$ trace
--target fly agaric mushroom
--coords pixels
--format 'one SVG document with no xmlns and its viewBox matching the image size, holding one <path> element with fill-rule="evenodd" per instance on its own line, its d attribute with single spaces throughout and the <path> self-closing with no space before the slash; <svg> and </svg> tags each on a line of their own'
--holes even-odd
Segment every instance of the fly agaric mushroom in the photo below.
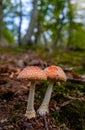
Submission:
<svg viewBox="0 0 85 130">
<path fill-rule="evenodd" d="M 49 109 L 48 109 L 51 96 L 53 85 L 55 81 L 59 82 L 63 81 L 67 81 L 65 80 L 67 79 L 65 73 L 64 72 L 60 67 L 52 65 L 53 66 L 48 67 L 44 70 L 47 76 L 47 78 L 49 81 L 50 82 L 48 88 L 47 88 L 45 96 L 41 105 L 38 110 L 38 113 L 42 116 L 47 114 L 48 112 L 49 114 Z"/>
<path fill-rule="evenodd" d="M 37 82 L 38 81 L 42 81 L 47 80 L 47 77 L 44 71 L 40 68 L 36 66 L 29 66 L 25 68 L 19 73 L 18 78 L 19 79 L 31 81 L 31 85 L 29 91 L 29 95 L 27 105 L 27 109 L 25 115 L 28 119 L 32 118 L 36 116 L 36 113 L 34 109 L 34 98 L 35 90 L 35 86 Z"/>
</svg>

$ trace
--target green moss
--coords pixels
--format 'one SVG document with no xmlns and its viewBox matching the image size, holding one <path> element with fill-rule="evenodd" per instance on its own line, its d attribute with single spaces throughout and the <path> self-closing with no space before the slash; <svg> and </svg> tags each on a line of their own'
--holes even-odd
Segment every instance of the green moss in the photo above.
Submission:
<svg viewBox="0 0 85 130">
<path fill-rule="evenodd" d="M 69 125 L 71 129 L 72 128 L 74 130 L 84 130 L 84 120 L 85 116 L 84 118 L 85 114 L 85 102 L 81 102 L 76 100 L 77 101 L 75 101 L 72 103 L 68 105 L 61 108 L 60 113 L 59 111 L 60 117 L 58 118 L 62 124 L 63 123 L 64 123 L 68 125 L 68 127 Z"/>
<path fill-rule="evenodd" d="M 19 116 L 13 116 L 12 120 L 15 124 L 20 118 Z"/>
</svg>

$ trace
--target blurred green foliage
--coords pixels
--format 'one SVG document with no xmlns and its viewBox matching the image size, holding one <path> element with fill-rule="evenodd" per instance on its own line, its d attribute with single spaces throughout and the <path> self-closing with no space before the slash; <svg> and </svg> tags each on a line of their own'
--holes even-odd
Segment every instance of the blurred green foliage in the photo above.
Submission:
<svg viewBox="0 0 85 130">
<path fill-rule="evenodd" d="M 4 31 L 4 37 L 7 41 L 8 42 L 11 44 L 12 44 L 16 41 L 15 40 L 14 36 L 12 32 L 6 29 Z"/>
<path fill-rule="evenodd" d="M 81 6 L 81 3 L 75 2 L 77 1 L 72 2 L 71 0 L 52 0 L 54 1 L 49 0 L 45 1 L 46 0 L 39 0 L 38 3 L 38 14 L 36 23 L 36 27 L 34 29 L 33 35 L 34 39 L 37 39 L 35 43 L 31 45 L 33 46 L 34 44 L 34 49 L 37 45 L 38 48 L 40 45 L 42 48 L 46 48 L 46 46 L 48 46 L 52 49 L 55 50 L 55 48 L 61 47 L 65 49 L 67 46 L 67 48 L 72 47 L 77 48 L 75 47 L 81 48 L 85 48 L 85 38 L 84 36 L 85 32 L 84 17 L 85 19 L 84 12 L 84 7 Z M 3 30 L 3 38 L 7 39 L 8 42 L 9 40 L 9 44 L 11 43 L 18 42 L 19 30 L 20 24 L 19 26 L 20 16 L 22 16 L 22 22 L 24 18 L 28 21 L 30 20 L 32 11 L 31 12 L 31 8 L 29 12 L 26 9 L 27 4 L 29 8 L 30 5 L 32 6 L 33 0 L 30 0 L 30 2 L 26 3 L 22 1 L 21 0 L 22 4 L 18 1 L 14 2 L 11 0 L 7 0 L 2 1 L 2 3 L 3 8 L 2 9 L 3 14 L 2 15 L 3 24 L 2 24 L 4 32 Z M 23 30 L 19 33 L 21 33 L 21 40 L 22 40 L 24 33 L 23 35 Z M 43 38 L 43 32 L 45 36 Z M 22 8 L 22 11 L 19 9 Z M 24 26 L 24 23 L 23 25 L 20 26 Z M 29 46 L 29 44 L 26 45 Z M 17 21 L 19 22 L 16 22 Z"/>
</svg>

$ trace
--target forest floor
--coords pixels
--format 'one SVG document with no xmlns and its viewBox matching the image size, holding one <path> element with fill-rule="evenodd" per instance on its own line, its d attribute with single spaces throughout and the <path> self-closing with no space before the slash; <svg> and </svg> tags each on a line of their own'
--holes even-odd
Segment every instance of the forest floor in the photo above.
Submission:
<svg viewBox="0 0 85 130">
<path fill-rule="evenodd" d="M 67 76 L 73 77 L 75 79 L 81 79 L 85 80 L 85 51 L 77 50 L 76 51 L 70 50 L 63 51 L 61 50 L 57 50 L 54 52 L 49 54 L 47 51 L 40 50 L 40 49 L 35 51 L 30 49 L 25 51 L 6 48 L 0 48 L 0 130 L 85 130 L 85 81 L 84 83 L 80 82 L 76 83 L 68 81 L 67 82 L 60 85 L 58 85 L 54 84 L 54 86 L 52 96 L 49 107 L 49 112 L 50 114 L 43 117 L 39 115 L 36 116 L 36 118 L 28 119 L 24 116 L 25 110 L 26 112 L 27 98 L 28 96 L 30 83 L 26 81 L 19 81 L 17 80 L 17 76 L 22 69 L 27 66 L 31 65 L 35 65 L 40 67 L 43 69 L 50 65 L 57 65 L 63 68 L 64 71 L 66 72 Z M 38 84 L 36 88 L 35 99 L 35 109 L 36 111 L 39 107 L 43 99 L 48 83 L 49 82 L 43 82 L 45 83 Z"/>
</svg>

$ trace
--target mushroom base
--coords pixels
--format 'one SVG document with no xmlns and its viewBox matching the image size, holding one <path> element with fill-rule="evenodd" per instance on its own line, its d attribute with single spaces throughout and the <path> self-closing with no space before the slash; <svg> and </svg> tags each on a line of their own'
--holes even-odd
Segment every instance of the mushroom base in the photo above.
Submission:
<svg viewBox="0 0 85 130">
<path fill-rule="evenodd" d="M 48 105 L 46 104 L 47 105 L 42 105 L 38 110 L 37 112 L 42 116 L 43 116 L 49 113 Z"/>
<path fill-rule="evenodd" d="M 33 111 L 26 111 L 25 115 L 28 119 L 35 118 L 36 117 L 36 113 L 33 109 Z"/>
</svg>

